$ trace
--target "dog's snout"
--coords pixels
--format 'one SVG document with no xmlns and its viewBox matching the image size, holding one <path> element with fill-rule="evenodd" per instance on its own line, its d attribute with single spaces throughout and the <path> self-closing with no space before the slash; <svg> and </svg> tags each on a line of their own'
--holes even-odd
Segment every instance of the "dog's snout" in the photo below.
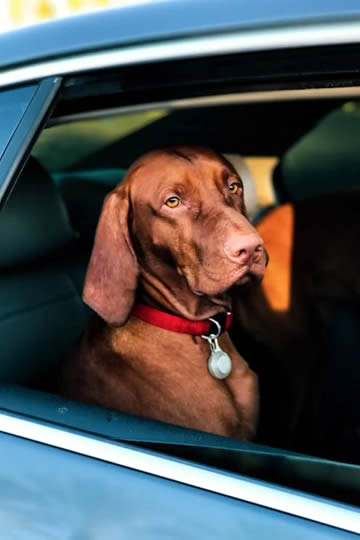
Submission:
<svg viewBox="0 0 360 540">
<path fill-rule="evenodd" d="M 230 260 L 239 264 L 246 264 L 251 261 L 254 261 L 263 254 L 263 242 L 260 236 L 256 233 L 246 235 L 236 235 L 229 241 L 225 244 L 225 253 Z"/>
</svg>

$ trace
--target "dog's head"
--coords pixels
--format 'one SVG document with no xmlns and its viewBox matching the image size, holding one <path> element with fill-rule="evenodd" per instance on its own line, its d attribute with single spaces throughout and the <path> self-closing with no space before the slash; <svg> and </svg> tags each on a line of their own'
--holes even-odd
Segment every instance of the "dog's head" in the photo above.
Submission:
<svg viewBox="0 0 360 540">
<path fill-rule="evenodd" d="M 127 318 L 133 304 L 139 274 L 143 273 L 163 282 L 167 288 L 177 289 L 179 280 L 185 283 L 192 294 L 214 296 L 222 293 L 234 286 L 260 280 L 264 274 L 267 258 L 262 239 L 248 220 L 244 203 L 242 180 L 230 163 L 209 149 L 194 147 L 175 147 L 149 153 L 136 161 L 129 171 L 123 183 L 107 196 L 99 222 L 84 289 L 84 300 L 108 322 L 115 325 L 122 325 Z"/>
</svg>

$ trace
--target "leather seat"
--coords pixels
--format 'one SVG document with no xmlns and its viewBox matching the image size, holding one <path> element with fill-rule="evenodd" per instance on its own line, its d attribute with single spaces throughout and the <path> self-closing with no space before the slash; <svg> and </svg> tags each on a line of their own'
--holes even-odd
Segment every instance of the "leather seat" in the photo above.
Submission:
<svg viewBox="0 0 360 540">
<path fill-rule="evenodd" d="M 334 192 L 344 189 L 360 188 L 360 156 L 358 150 L 358 142 L 360 135 L 360 110 L 344 106 L 328 114 L 307 133 L 296 142 L 283 156 L 275 171 L 274 180 L 274 186 L 279 203 L 299 201 L 325 193 Z"/>
<path fill-rule="evenodd" d="M 57 363 L 66 353 L 85 325 L 88 317 L 88 311 L 80 298 L 88 254 L 81 251 L 77 235 L 70 224 L 66 209 L 54 183 L 42 166 L 31 157 L 24 169 L 12 194 L 0 214 L 0 338 L 1 344 L 0 367 L 0 382 L 23 384 L 41 387 Z"/>
<path fill-rule="evenodd" d="M 358 354 L 360 343 L 360 307 L 356 299 L 344 301 L 330 300 L 322 297 L 322 291 L 313 287 L 311 299 L 314 313 L 325 311 L 332 314 L 332 325 L 326 329 L 313 326 L 314 344 L 318 344 L 322 338 L 321 367 L 313 377 L 318 376 L 318 395 L 316 401 L 316 410 L 308 406 L 307 420 L 322 427 L 312 437 L 313 451 L 334 459 L 359 463 L 360 435 L 360 421 L 358 391 L 360 380 L 360 369 L 358 359 Z M 269 215 L 273 220 L 278 218 L 278 227 L 283 233 L 272 238 L 278 242 L 278 252 L 282 250 L 281 243 L 285 225 L 280 220 L 282 203 L 300 201 L 313 198 L 322 194 L 350 189 L 360 189 L 360 161 L 357 147 L 360 134 L 360 114 L 358 110 L 349 110 L 342 108 L 332 112 L 325 117 L 284 154 L 274 173 L 273 181 L 278 200 L 281 204 L 274 213 Z M 300 235 L 299 223 L 295 216 L 294 225 L 288 225 L 292 256 L 289 259 L 288 271 L 291 276 L 288 280 L 278 273 L 277 287 L 287 292 L 288 283 L 299 277 L 299 266 L 295 256 Z M 271 384 L 267 366 L 260 365 L 264 372 L 259 374 L 264 387 L 268 384 L 269 410 L 272 403 L 276 381 Z M 333 254 L 330 252 L 330 267 Z M 272 254 L 270 249 L 270 264 L 272 260 Z"/>
<path fill-rule="evenodd" d="M 94 169 L 96 170 L 78 171 L 73 171 L 54 174 L 54 179 L 64 201 L 72 224 L 80 234 L 82 244 L 89 252 L 89 256 L 93 244 L 96 228 L 105 196 L 124 178 L 127 170 L 121 169 Z"/>
</svg>

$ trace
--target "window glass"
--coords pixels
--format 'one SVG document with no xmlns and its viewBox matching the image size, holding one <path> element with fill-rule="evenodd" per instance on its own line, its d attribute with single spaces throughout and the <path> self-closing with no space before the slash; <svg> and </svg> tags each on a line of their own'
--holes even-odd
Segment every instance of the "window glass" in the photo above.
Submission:
<svg viewBox="0 0 360 540">
<path fill-rule="evenodd" d="M 10 139 L 14 133 L 19 122 L 35 93 L 37 86 L 33 85 L 24 87 L 7 90 L 0 92 L 0 158 L 1 158 Z"/>
</svg>

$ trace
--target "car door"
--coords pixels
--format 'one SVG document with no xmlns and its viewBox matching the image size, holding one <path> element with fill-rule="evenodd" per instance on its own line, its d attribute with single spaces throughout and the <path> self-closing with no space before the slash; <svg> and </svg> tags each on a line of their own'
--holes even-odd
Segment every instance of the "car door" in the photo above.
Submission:
<svg viewBox="0 0 360 540">
<path fill-rule="evenodd" d="M 23 412 L 14 412 L 10 402 L 0 404 L 0 420 L 1 456 L 0 473 L 1 523 L 3 534 L 8 538 L 114 538 L 123 537 L 146 538 L 301 538 L 350 538 L 360 531 L 359 512 L 354 508 L 250 478 L 168 455 L 165 451 L 153 451 L 135 446 L 128 442 L 115 442 L 104 436 L 95 436 L 83 430 L 78 430 L 37 419 L 24 408 Z M 62 84 L 60 78 L 48 78 L 38 83 L 0 91 L 0 106 L 3 120 L 0 133 L 0 195 L 2 204 L 9 195 L 37 134 L 46 121 Z M 67 414 L 67 408 L 53 403 L 59 415 Z M 20 387 L 17 391 L 21 401 L 22 391 Z"/>
</svg>

